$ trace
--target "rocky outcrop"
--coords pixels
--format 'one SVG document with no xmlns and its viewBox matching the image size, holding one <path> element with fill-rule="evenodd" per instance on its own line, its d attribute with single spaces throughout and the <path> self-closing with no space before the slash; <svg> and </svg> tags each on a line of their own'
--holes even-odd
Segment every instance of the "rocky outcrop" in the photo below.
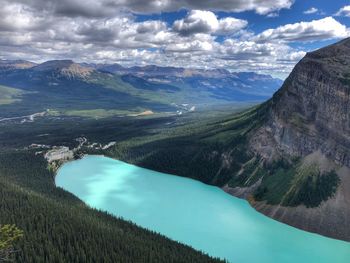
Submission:
<svg viewBox="0 0 350 263">
<path fill-rule="evenodd" d="M 338 43 L 307 54 L 295 67 L 280 89 L 273 97 L 267 123 L 257 131 L 251 140 L 252 149 L 267 159 L 277 158 L 284 154 L 300 156 L 305 156 L 319 150 L 329 158 L 342 165 L 350 166 L 350 38 Z"/>
<path fill-rule="evenodd" d="M 64 146 L 60 146 L 56 147 L 56 146 L 54 147 L 44 155 L 45 159 L 50 163 L 54 162 L 55 161 L 64 161 L 71 160 L 74 158 L 74 154 L 73 150 L 70 150 L 69 147 Z"/>
<path fill-rule="evenodd" d="M 250 139 L 250 149 L 257 155 L 261 156 L 267 164 L 281 158 L 298 157 L 304 160 L 311 156 L 318 157 L 313 161 L 321 166 L 320 170 L 329 169 L 325 166 L 332 166 L 339 176 L 340 182 L 334 195 L 327 200 L 322 202 L 319 206 L 310 208 L 303 205 L 293 207 L 278 205 L 269 205 L 266 201 L 252 202 L 253 206 L 259 211 L 273 218 L 299 228 L 336 238 L 350 241 L 350 155 L 350 39 L 346 39 L 335 44 L 307 54 L 295 67 L 279 91 L 275 93 L 270 103 L 266 119 L 263 125 L 254 132 Z"/>
</svg>

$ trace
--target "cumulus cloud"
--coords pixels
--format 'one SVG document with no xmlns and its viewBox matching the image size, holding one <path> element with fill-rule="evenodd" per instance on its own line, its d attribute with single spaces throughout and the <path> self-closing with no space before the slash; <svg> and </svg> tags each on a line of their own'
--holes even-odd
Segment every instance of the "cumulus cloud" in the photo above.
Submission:
<svg viewBox="0 0 350 263">
<path fill-rule="evenodd" d="M 305 14 L 313 14 L 318 12 L 318 9 L 314 7 L 311 7 L 311 8 L 303 12 Z"/>
<path fill-rule="evenodd" d="M 256 37 L 256 41 L 269 41 L 273 40 L 286 41 L 293 41 L 310 42 L 320 40 L 324 40 L 336 38 L 344 38 L 348 36 L 349 32 L 347 28 L 332 17 L 326 17 L 326 18 L 310 21 L 312 22 L 300 22 L 292 24 L 288 24 L 278 27 L 274 29 L 269 29 L 264 31 Z"/>
<path fill-rule="evenodd" d="M 248 25 L 248 22 L 245 20 L 235 18 L 231 17 L 227 17 L 222 19 L 221 19 L 217 22 L 219 22 L 219 26 L 217 32 L 219 34 L 229 34 L 234 33 L 244 28 Z"/>
<path fill-rule="evenodd" d="M 167 46 L 165 50 L 167 51 L 180 52 L 186 52 L 205 51 L 211 51 L 213 48 L 213 44 L 210 42 L 206 41 L 194 40 L 195 41 L 188 42 L 171 44 Z"/>
<path fill-rule="evenodd" d="M 93 18 L 111 16 L 115 15 L 117 10 L 121 8 L 115 3 L 119 1 L 101 0 L 83 0 L 85 1 L 77 0 L 3 0 L 4 2 L 13 3 L 18 3 L 28 8 L 32 8 L 40 11 L 44 11 L 52 13 L 52 14 L 70 17 L 86 17 Z"/>
<path fill-rule="evenodd" d="M 167 45 L 166 46 L 164 50 L 169 53 L 170 52 L 199 52 L 206 53 L 210 54 L 209 51 L 213 51 L 215 47 L 219 45 L 220 44 L 216 42 L 214 37 L 210 35 L 206 34 L 196 34 L 196 35 L 184 41 L 183 39 L 175 38 L 172 42 Z"/>
<path fill-rule="evenodd" d="M 39 15 L 41 14 L 35 15 L 35 10 L 31 9 L 19 4 L 7 4 L 1 7 L 0 12 L 0 30 L 8 31 L 15 30 L 33 30 L 38 29 L 43 27 L 43 23 L 45 18 L 44 15 Z M 48 24 L 50 23 L 50 19 L 44 22 Z"/>
<path fill-rule="evenodd" d="M 105 20 L 89 20 L 79 24 L 77 28 L 71 32 L 71 35 L 78 35 L 81 41 L 87 43 L 97 43 L 100 45 L 111 45 L 120 48 L 143 48 L 156 46 L 156 43 L 161 43 L 171 39 L 172 35 L 168 30 L 165 22 L 157 20 L 152 20 L 141 22 L 136 22 L 132 19 L 128 17 L 116 17 Z"/>
<path fill-rule="evenodd" d="M 350 5 L 349 5 L 342 7 L 336 14 L 336 16 L 345 16 L 350 17 Z"/>
<path fill-rule="evenodd" d="M 217 11 L 231 12 L 254 11 L 259 14 L 265 15 L 271 12 L 286 8 L 290 8 L 294 1 L 295 0 L 263 0 L 265 1 L 257 0 L 215 0 L 217 1 L 209 0 L 180 0 L 176 1 L 166 0 L 151 0 L 146 2 L 142 0 L 122 0 L 118 2 L 129 8 L 133 11 L 139 12 L 172 11 L 177 10 L 181 8 L 190 9 L 195 9 Z"/>
<path fill-rule="evenodd" d="M 278 43 L 257 43 L 253 41 L 242 41 L 235 39 L 227 39 L 220 48 L 220 52 L 224 57 L 225 59 L 246 60 L 253 60 L 257 61 L 258 60 L 266 62 L 272 59 L 275 61 L 278 60 L 283 60 L 284 57 L 286 61 L 292 61 L 294 62 L 302 58 L 305 52 L 301 51 L 296 51 L 292 48 L 287 45 Z"/>
<path fill-rule="evenodd" d="M 209 0 L 146 0 L 87 0 L 83 1 L 79 0 L 13 0 L 10 2 L 17 2 L 38 8 L 50 10 L 55 13 L 67 16 L 104 17 L 112 15 L 121 10 L 126 10 L 138 13 L 158 13 L 163 12 L 176 11 L 182 8 L 189 9 L 195 9 L 215 11 L 233 12 L 254 11 L 259 14 L 263 15 L 286 8 L 290 8 L 295 0 L 215 0 L 217 1 Z"/>
<path fill-rule="evenodd" d="M 225 18 L 218 20 L 216 16 L 213 12 L 209 11 L 195 10 L 191 10 L 184 19 L 176 20 L 173 25 L 174 31 L 178 32 L 183 35 L 186 36 L 199 33 L 207 33 L 228 34 L 241 29 L 247 26 L 247 21 L 230 17 Z"/>
<path fill-rule="evenodd" d="M 178 32 L 184 35 L 189 35 L 199 33 L 210 33 L 214 32 L 218 29 L 219 25 L 216 15 L 213 12 L 209 11 L 193 10 L 191 11 L 190 11 L 185 19 L 177 20 L 174 22 L 173 29 Z"/>
</svg>

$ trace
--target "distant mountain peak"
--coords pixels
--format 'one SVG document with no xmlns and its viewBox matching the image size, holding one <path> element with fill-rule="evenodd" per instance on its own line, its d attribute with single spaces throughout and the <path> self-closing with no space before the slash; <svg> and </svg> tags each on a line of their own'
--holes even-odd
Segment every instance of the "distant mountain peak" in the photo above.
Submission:
<svg viewBox="0 0 350 263">
<path fill-rule="evenodd" d="M 68 67 L 75 63 L 71 60 L 52 60 L 41 63 L 37 66 L 36 67 L 37 70 L 49 70 L 59 68 L 63 68 Z"/>
<path fill-rule="evenodd" d="M 4 70 L 21 69 L 26 69 L 31 68 L 35 66 L 36 66 L 36 64 L 32 62 L 24 60 L 0 60 L 0 70 Z"/>
<path fill-rule="evenodd" d="M 48 72 L 52 71 L 53 73 L 60 74 L 64 75 L 66 77 L 73 78 L 77 77 L 84 78 L 90 75 L 94 70 L 92 67 L 83 66 L 70 60 L 51 60 L 38 65 L 33 68 L 33 70 L 38 71 L 43 71 Z"/>
</svg>

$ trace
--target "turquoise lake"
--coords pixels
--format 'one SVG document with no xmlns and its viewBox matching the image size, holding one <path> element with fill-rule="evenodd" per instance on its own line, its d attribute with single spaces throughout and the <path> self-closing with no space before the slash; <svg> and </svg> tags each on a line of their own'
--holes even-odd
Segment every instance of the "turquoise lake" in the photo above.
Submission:
<svg viewBox="0 0 350 263">
<path fill-rule="evenodd" d="M 187 244 L 198 250 L 202 250 L 210 255 L 224 258 L 234 263 L 350 263 L 350 243 L 336 240 L 299 230 L 271 219 L 257 212 L 245 201 L 234 197 L 226 193 L 219 188 L 206 185 L 197 181 L 153 171 L 101 156 L 87 156 L 82 159 L 67 163 L 60 168 L 56 180 L 56 185 L 65 189 L 78 197 L 92 207 L 107 211 L 115 215 L 134 222 L 141 226 L 161 233 L 174 240 Z"/>
</svg>

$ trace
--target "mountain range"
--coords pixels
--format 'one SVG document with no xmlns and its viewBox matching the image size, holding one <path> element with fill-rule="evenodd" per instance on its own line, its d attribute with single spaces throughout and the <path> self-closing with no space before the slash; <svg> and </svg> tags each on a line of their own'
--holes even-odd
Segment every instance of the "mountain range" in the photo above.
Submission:
<svg viewBox="0 0 350 263">
<path fill-rule="evenodd" d="M 6 113 L 8 118 L 15 115 L 14 111 L 21 114 L 29 114 L 32 110 L 41 111 L 49 108 L 62 114 L 74 112 L 76 113 L 94 110 L 110 110 L 135 113 L 148 110 L 154 112 L 173 112 L 186 110 L 182 104 L 199 109 L 235 102 L 250 105 L 263 101 L 272 96 L 273 92 L 281 85 L 282 81 L 269 76 L 249 72 L 243 73 L 232 73 L 225 70 L 207 70 L 161 67 L 151 66 L 126 68 L 116 64 L 111 65 L 99 64 L 75 63 L 70 60 L 61 60 L 49 61 L 39 64 L 26 61 L 9 61 L 1 60 L 0 65 L 0 84 L 6 87 L 20 90 L 21 94 L 16 98 L 22 100 L 15 105 L 9 105 L 3 109 L 3 114 Z M 32 107 L 35 96 L 35 109 Z"/>
</svg>

